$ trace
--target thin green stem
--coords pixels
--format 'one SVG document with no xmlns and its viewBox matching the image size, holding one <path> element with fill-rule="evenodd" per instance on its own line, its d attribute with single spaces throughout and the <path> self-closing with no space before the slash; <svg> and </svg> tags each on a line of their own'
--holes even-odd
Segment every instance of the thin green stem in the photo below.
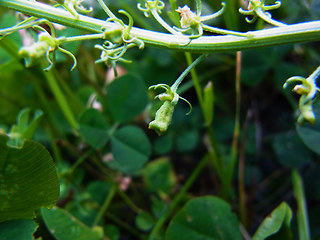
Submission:
<svg viewBox="0 0 320 240">
<path fill-rule="evenodd" d="M 77 167 L 91 155 L 94 151 L 94 149 L 90 149 L 90 150 L 83 154 L 81 156 L 70 168 L 68 172 L 68 173 L 72 174 Z"/>
<path fill-rule="evenodd" d="M 241 94 L 240 84 L 241 72 L 242 52 L 237 52 L 236 57 L 236 73 L 235 82 L 236 104 L 235 119 L 233 139 L 230 159 L 230 163 L 227 167 L 228 190 L 227 192 L 230 197 L 230 192 L 232 188 L 232 180 L 237 159 L 239 150 L 240 121 Z M 246 200 L 246 196 L 244 182 L 245 160 L 244 156 L 239 159 L 238 181 L 239 203 L 239 212 L 241 223 L 245 226 L 247 226 L 247 221 Z"/>
<path fill-rule="evenodd" d="M 44 22 L 46 22 L 48 21 L 43 19 L 39 19 L 36 21 L 35 22 L 36 18 L 31 17 L 29 18 L 33 19 L 33 22 L 27 22 L 23 23 L 23 22 L 16 25 L 8 28 L 0 29 L 0 39 L 5 36 L 21 29 L 24 29 L 32 27 L 32 26 L 40 24 Z"/>
<path fill-rule="evenodd" d="M 115 184 L 113 184 L 109 191 L 109 192 L 100 210 L 93 223 L 93 225 L 97 225 L 105 213 L 112 200 L 115 195 L 117 189 L 117 185 Z"/>
<path fill-rule="evenodd" d="M 167 24 L 159 14 L 157 9 L 156 8 L 152 8 L 154 9 L 151 9 L 151 13 L 158 23 L 169 32 L 174 35 L 178 35 L 182 37 L 183 36 L 182 33 L 179 32 L 175 30 L 168 24 Z"/>
<path fill-rule="evenodd" d="M 55 97 L 57 101 L 59 106 L 60 106 L 61 110 L 66 118 L 66 119 L 75 132 L 78 128 L 78 124 L 69 105 L 56 80 L 52 71 L 47 71 L 49 72 L 44 71 L 43 74 L 45 77 L 51 90 Z M 45 63 L 41 62 L 42 68 L 46 68 Z"/>
<path fill-rule="evenodd" d="M 119 189 L 118 188 L 118 193 L 122 198 L 134 212 L 139 213 L 143 211 L 143 210 L 136 205 L 128 196 L 125 192 Z"/>
<path fill-rule="evenodd" d="M 186 182 L 177 195 L 175 196 L 170 205 L 166 211 L 161 217 L 156 224 L 151 232 L 149 240 L 153 240 L 157 239 L 157 236 L 165 223 L 181 201 L 183 197 L 184 197 L 186 193 L 195 181 L 201 172 L 208 162 L 208 157 L 207 155 L 202 158 L 202 159 L 195 168 Z"/>
<path fill-rule="evenodd" d="M 115 223 L 129 233 L 134 236 L 135 236 L 135 239 L 145 240 L 147 239 L 146 236 L 140 234 L 132 225 L 128 224 L 120 219 L 115 215 L 109 212 L 107 212 L 106 215 L 106 217 L 113 221 Z"/>
<path fill-rule="evenodd" d="M 187 67 L 184 71 L 178 78 L 171 87 L 172 91 L 176 92 L 179 86 L 183 80 L 195 66 L 199 63 L 204 59 L 205 55 L 204 54 L 200 56 Z"/>
<path fill-rule="evenodd" d="M 260 8 L 256 9 L 256 11 L 257 15 L 261 18 L 266 22 L 272 25 L 279 27 L 287 26 L 287 24 L 281 22 L 273 19 L 264 12 L 262 8 Z"/>
<path fill-rule="evenodd" d="M 237 2 L 239 1 L 229 0 L 224 0 L 225 4 L 225 8 L 226 8 L 225 12 L 223 16 L 227 27 L 232 30 L 237 30 L 239 29 L 237 9 L 238 9 Z"/>
<path fill-rule="evenodd" d="M 117 18 L 108 7 L 104 2 L 103 0 L 96 0 L 98 1 L 100 5 L 109 17 L 112 18 L 117 19 Z"/>
<path fill-rule="evenodd" d="M 201 14 L 202 8 L 201 4 L 201 0 L 196 0 L 196 12 L 197 16 L 200 16 Z"/>
<path fill-rule="evenodd" d="M 174 24 L 177 25 L 178 25 L 180 19 L 179 14 L 179 13 L 175 11 L 177 8 L 176 0 L 169 0 L 172 12 L 170 14 L 171 19 Z"/>
<path fill-rule="evenodd" d="M 150 46 L 164 48 L 175 50 L 204 53 L 211 52 L 226 52 L 257 48 L 310 41 L 316 41 L 320 39 L 320 21 L 313 21 L 268 29 L 249 32 L 248 37 L 230 36 L 203 36 L 193 40 L 186 45 L 185 37 L 177 37 L 177 35 L 161 33 L 137 28 L 132 28 L 131 35 L 143 41 L 146 46 Z M 0 6 L 12 9 L 40 18 L 44 18 L 50 21 L 62 24 L 68 26 L 88 31 L 92 33 L 102 33 L 101 26 L 111 30 L 120 29 L 118 24 L 101 20 L 86 16 L 80 15 L 77 19 L 71 14 L 65 10 L 53 7 L 46 4 L 31 1 L 17 0 L 0 0 Z M 227 2 L 234 2 L 230 0 Z"/>
<path fill-rule="evenodd" d="M 294 195 L 296 199 L 298 207 L 297 212 L 297 220 L 299 236 L 299 239 L 308 240 L 310 240 L 310 234 L 308 217 L 306 199 L 305 200 L 304 188 L 301 176 L 300 175 L 296 169 L 292 169 L 292 179 L 293 189 Z"/>
<path fill-rule="evenodd" d="M 312 79 L 314 83 L 316 80 L 320 75 L 320 66 L 318 66 L 318 67 L 308 78 L 308 79 Z"/>
<path fill-rule="evenodd" d="M 208 149 L 211 161 L 219 176 L 222 181 L 223 181 L 222 174 L 222 161 L 218 152 L 218 147 L 215 141 L 212 126 L 210 125 L 205 127 L 207 127 L 210 143 L 210 149 Z M 191 71 L 191 75 L 193 83 L 197 96 L 203 115 L 205 115 L 205 110 L 203 97 L 201 88 L 198 76 L 194 68 L 192 68 Z M 191 65 L 193 61 L 190 53 L 185 53 L 186 58 L 189 65 Z"/>
<path fill-rule="evenodd" d="M 192 68 L 191 71 L 190 71 L 193 83 L 197 96 L 198 100 L 200 104 L 201 109 L 203 110 L 203 99 L 202 92 L 198 77 L 196 73 L 195 69 Z M 191 53 L 187 52 L 185 52 L 185 56 L 187 61 L 187 64 L 190 66 L 193 62 L 192 56 Z"/>
</svg>

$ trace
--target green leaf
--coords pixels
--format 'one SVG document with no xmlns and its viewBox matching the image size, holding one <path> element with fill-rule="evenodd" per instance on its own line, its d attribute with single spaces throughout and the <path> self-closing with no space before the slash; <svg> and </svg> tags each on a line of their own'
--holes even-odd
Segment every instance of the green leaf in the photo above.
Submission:
<svg viewBox="0 0 320 240">
<path fill-rule="evenodd" d="M 168 194 L 175 184 L 176 183 L 176 179 L 173 170 L 172 166 L 168 158 L 162 158 L 151 162 L 144 168 L 143 173 L 143 177 L 146 187 L 150 192 L 157 193 L 162 192 Z"/>
<path fill-rule="evenodd" d="M 115 132 L 111 139 L 111 148 L 114 158 L 115 159 L 107 164 L 112 168 L 121 171 L 127 174 L 131 175 L 135 174 L 142 169 L 143 166 L 147 161 L 151 153 L 151 145 L 147 137 L 141 129 L 133 126 L 127 126 L 120 129 Z"/>
<path fill-rule="evenodd" d="M 0 223 L 0 230 L 1 228 L 0 235 L 0 239 L 3 240 L 33 240 L 33 234 L 36 230 L 38 226 L 37 225 L 34 221 L 30 220 L 11 220 L 13 221 L 8 221 Z"/>
<path fill-rule="evenodd" d="M 180 152 L 186 152 L 191 151 L 195 149 L 199 141 L 199 133 L 197 129 L 188 129 L 178 134 L 177 139 L 177 150 Z"/>
<path fill-rule="evenodd" d="M 62 240 L 88 240 L 86 239 L 95 240 L 99 240 L 103 238 L 103 229 L 100 227 L 89 228 L 89 227 L 85 225 L 65 210 L 55 207 L 50 210 L 45 208 L 41 208 L 41 214 L 46 225 L 51 234 L 57 239 Z"/>
<path fill-rule="evenodd" d="M 80 133 L 83 137 L 85 142 L 86 142 L 91 146 L 94 148 L 100 148 L 104 146 L 107 142 L 109 138 L 109 132 L 110 128 L 104 116 L 98 111 L 94 109 L 87 109 L 81 116 L 79 122 L 79 131 Z"/>
<path fill-rule="evenodd" d="M 206 196 L 205 197 L 195 198 L 187 202 L 185 206 L 180 210 L 170 223 L 166 235 L 166 240 L 189 240 L 193 239 L 202 240 L 216 240 L 220 239 L 227 240 L 241 240 L 242 238 L 239 228 L 239 224 L 235 215 L 231 211 L 230 205 L 224 201 L 216 197 Z"/>
<path fill-rule="evenodd" d="M 313 107 L 314 112 L 316 116 L 316 119 L 314 125 L 310 125 L 309 122 L 302 126 L 298 124 L 296 125 L 296 129 L 299 136 L 307 147 L 313 151 L 318 154 L 320 154 L 320 140 L 319 142 L 320 136 L 320 102 L 317 102 Z"/>
<path fill-rule="evenodd" d="M 122 123 L 127 122 L 131 120 L 135 117 L 139 115 L 144 109 L 148 102 L 147 90 L 142 80 L 137 75 L 127 74 L 114 80 L 107 89 L 107 95 L 106 100 L 107 106 L 114 120 Z"/>
<path fill-rule="evenodd" d="M 167 134 L 160 136 L 154 139 L 153 145 L 153 149 L 156 154 L 161 155 L 169 153 L 172 150 L 173 146 L 173 133 L 172 135 L 169 131 Z"/>
<path fill-rule="evenodd" d="M 59 193 L 59 184 L 54 163 L 48 151 L 41 145 L 31 140 L 25 140 L 20 148 L 14 148 L 7 145 L 8 138 L 4 135 L 0 135 L 0 213 L 0 222 L 10 220 L 22 218 L 30 219 L 34 217 L 34 211 L 43 206 L 50 208 L 55 204 L 58 199 Z"/>
<path fill-rule="evenodd" d="M 150 230 L 153 226 L 155 222 L 154 218 L 148 213 L 146 212 L 140 212 L 135 219 L 135 222 L 138 228 L 144 231 L 146 231 Z"/>
<path fill-rule="evenodd" d="M 43 114 L 44 113 L 40 110 L 36 110 L 34 113 L 34 117 L 30 122 L 29 124 L 29 119 L 30 109 L 26 108 L 21 111 L 20 112 L 17 118 L 17 125 L 13 125 L 9 135 L 10 135 L 10 139 L 8 143 L 9 145 L 14 146 L 16 147 L 21 146 L 23 140 L 26 139 L 32 139 Z"/>
<path fill-rule="evenodd" d="M 298 167 L 311 161 L 311 153 L 305 146 L 301 140 L 295 132 L 291 131 L 290 132 L 278 134 L 275 137 L 273 141 L 272 146 L 275 152 L 280 163 L 284 166 L 292 168 Z"/>
<path fill-rule="evenodd" d="M 120 233 L 119 229 L 114 225 L 109 224 L 105 225 L 104 230 L 105 235 L 111 240 L 118 240 L 120 237 Z"/>
<path fill-rule="evenodd" d="M 289 206 L 284 202 L 283 202 L 275 209 L 272 212 L 269 216 L 265 218 L 252 238 L 252 240 L 263 240 L 279 231 L 281 227 L 285 228 L 290 229 L 290 223 L 292 216 L 292 212 Z M 285 235 L 288 237 L 282 238 L 277 238 L 280 239 L 291 239 L 290 236 L 290 231 L 287 231 L 289 235 Z"/>
<path fill-rule="evenodd" d="M 204 95 L 203 100 L 204 112 L 205 124 L 206 126 L 210 126 L 212 122 L 214 113 L 214 93 L 213 86 L 212 82 L 210 82 L 205 86 L 203 94 Z"/>
</svg>

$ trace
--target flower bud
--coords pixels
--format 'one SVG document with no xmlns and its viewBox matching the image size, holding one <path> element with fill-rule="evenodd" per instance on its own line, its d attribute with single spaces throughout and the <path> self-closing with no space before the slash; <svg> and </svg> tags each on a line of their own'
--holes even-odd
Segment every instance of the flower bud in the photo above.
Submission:
<svg viewBox="0 0 320 240">
<path fill-rule="evenodd" d="M 149 123 L 149 129 L 151 129 L 155 130 L 158 134 L 158 135 L 162 135 L 163 133 L 167 131 L 169 125 L 170 125 L 172 117 L 174 110 L 176 104 L 172 102 L 168 101 L 165 101 L 156 113 L 155 120 Z"/>
<path fill-rule="evenodd" d="M 200 23 L 200 18 L 193 12 L 190 9 L 186 4 L 183 8 L 179 7 L 176 11 L 180 13 L 181 19 L 180 21 L 182 29 L 183 28 L 190 28 L 188 27 L 194 28 L 198 28 L 198 27 Z"/>
</svg>

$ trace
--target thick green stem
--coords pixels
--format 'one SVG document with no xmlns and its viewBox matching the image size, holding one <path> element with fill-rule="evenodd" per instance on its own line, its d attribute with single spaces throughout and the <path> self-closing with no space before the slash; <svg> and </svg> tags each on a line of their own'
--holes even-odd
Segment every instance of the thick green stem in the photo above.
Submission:
<svg viewBox="0 0 320 240">
<path fill-rule="evenodd" d="M 176 35 L 156 32 L 132 27 L 131 34 L 144 42 L 148 46 L 158 47 L 184 51 L 204 53 L 209 52 L 227 52 L 278 45 L 311 41 L 316 41 L 320 39 L 320 21 L 314 21 L 262 30 L 248 32 L 248 37 L 243 37 L 230 35 L 224 36 L 203 36 L 193 40 L 187 44 L 184 37 L 177 37 Z M 53 7 L 46 4 L 31 1 L 17 0 L 0 0 L 0 6 L 16 10 L 40 18 L 44 18 L 50 21 L 87 31 L 91 33 L 102 33 L 101 27 L 112 30 L 119 28 L 118 24 L 113 23 L 94 18 L 81 15 L 77 18 L 65 10 Z"/>
</svg>

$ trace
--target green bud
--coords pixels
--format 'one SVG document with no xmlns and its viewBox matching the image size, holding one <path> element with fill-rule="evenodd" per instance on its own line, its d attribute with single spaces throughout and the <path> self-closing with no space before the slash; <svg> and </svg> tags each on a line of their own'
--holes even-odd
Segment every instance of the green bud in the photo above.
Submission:
<svg viewBox="0 0 320 240">
<path fill-rule="evenodd" d="M 123 34 L 123 29 L 119 28 L 115 28 L 117 29 L 110 30 L 102 29 L 104 30 L 103 35 L 103 39 L 104 39 L 111 42 L 115 44 L 119 44 L 123 42 L 122 36 Z"/>
<path fill-rule="evenodd" d="M 160 135 L 167 131 L 169 125 L 170 125 L 172 117 L 176 103 L 169 101 L 165 101 L 156 113 L 155 120 L 149 123 L 149 129 L 153 129 L 154 130 Z"/>
<path fill-rule="evenodd" d="M 300 107 L 301 114 L 298 119 L 298 123 L 302 125 L 306 122 L 309 122 L 310 124 L 314 124 L 315 120 L 315 115 L 313 111 L 312 102 L 311 100 L 307 102 L 302 104 L 300 102 L 299 106 L 300 105 L 299 109 Z"/>
</svg>

